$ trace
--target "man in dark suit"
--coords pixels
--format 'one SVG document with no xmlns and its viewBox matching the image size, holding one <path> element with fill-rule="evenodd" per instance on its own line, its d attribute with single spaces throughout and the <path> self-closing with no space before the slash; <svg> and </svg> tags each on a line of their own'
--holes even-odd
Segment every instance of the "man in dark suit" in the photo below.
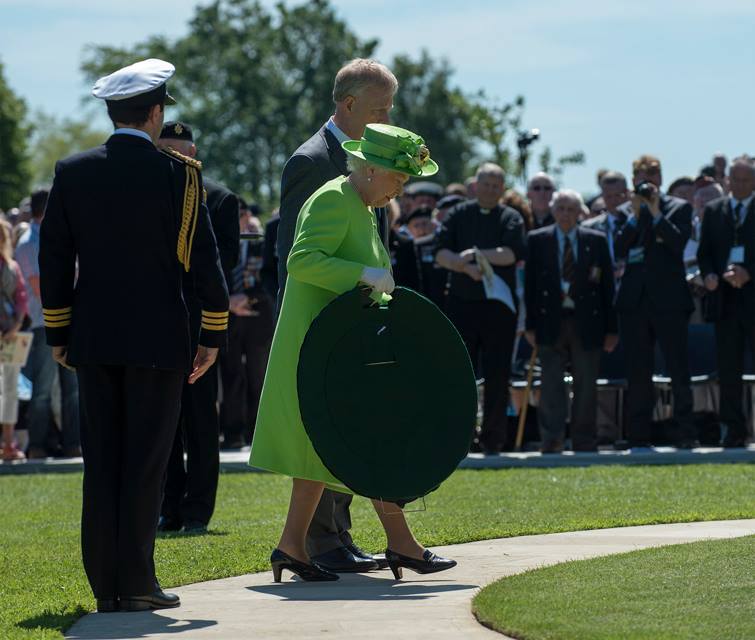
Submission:
<svg viewBox="0 0 755 640">
<path fill-rule="evenodd" d="M 293 243 L 297 217 L 304 202 L 326 182 L 342 175 L 347 175 L 346 155 L 341 146 L 346 139 L 360 139 L 368 123 L 389 123 L 389 114 L 398 84 L 393 74 L 383 65 L 372 60 L 357 59 L 350 62 L 340 69 L 335 79 L 333 94 L 335 113 L 319 131 L 297 149 L 285 165 L 281 185 L 280 218 L 277 243 L 278 255 L 278 309 L 282 303 L 287 275 L 286 263 Z M 369 570 L 378 567 L 377 561 L 356 546 L 348 532 L 351 527 L 349 507 L 353 496 L 325 489 L 308 533 L 307 550 L 312 560 L 327 569 L 336 572 Z M 386 212 L 381 211 L 377 221 L 383 242 L 387 243 L 388 226 Z"/>
<path fill-rule="evenodd" d="M 165 472 L 176 431 L 182 389 L 188 372 L 190 385 L 200 379 L 215 361 L 219 347 L 225 343 L 228 314 L 228 297 L 207 209 L 202 202 L 201 164 L 191 158 L 159 151 L 154 144 L 162 129 L 164 104 L 174 104 L 164 84 L 175 72 L 172 64 L 153 59 L 131 65 L 97 81 L 92 94 L 105 100 L 116 131 L 103 145 L 59 162 L 41 230 L 40 254 L 41 292 L 47 339 L 59 364 L 76 368 L 81 400 L 81 439 L 84 461 L 82 524 L 82 551 L 84 567 L 100 611 L 131 611 L 179 606 L 178 596 L 162 592 L 156 578 L 153 553 Z M 183 274 L 193 274 L 201 307 L 201 330 L 193 362 L 189 319 L 182 291 Z"/>
<path fill-rule="evenodd" d="M 158 529 L 164 531 L 182 530 L 188 533 L 205 533 L 214 510 L 219 474 L 219 436 L 217 368 L 214 363 L 205 376 L 192 385 L 184 384 L 179 424 L 166 475 L 165 492 Z M 237 196 L 219 183 L 204 177 L 203 182 L 206 193 L 206 202 L 227 287 L 230 287 L 230 274 L 238 259 L 239 245 L 239 206 Z M 162 149 L 170 148 L 190 158 L 196 158 L 197 152 L 191 127 L 184 122 L 172 121 L 164 124 L 157 146 Z M 197 295 L 195 280 L 197 274 L 187 273 L 184 277 L 184 297 L 189 311 L 192 348 L 196 348 L 201 329 L 201 302 Z"/>
<path fill-rule="evenodd" d="M 567 393 L 564 383 L 564 372 L 568 362 L 574 379 L 573 388 L 574 396 L 571 415 L 571 438 L 573 451 L 594 451 L 597 447 L 596 412 L 597 404 L 597 381 L 601 350 L 612 351 L 618 342 L 618 330 L 616 314 L 613 308 L 614 284 L 612 264 L 604 234 L 577 224 L 583 205 L 581 196 L 574 191 L 564 190 L 556 193 L 550 205 L 556 224 L 528 233 L 528 258 L 525 265 L 526 337 L 533 347 L 537 346 L 542 370 L 541 398 L 538 408 L 543 453 L 560 453 L 563 449 L 567 414 Z"/>
<path fill-rule="evenodd" d="M 460 203 L 450 211 L 442 226 L 436 259 L 438 264 L 451 272 L 446 307 L 448 314 L 464 341 L 474 367 L 481 363 L 481 373 L 485 380 L 483 417 L 479 439 L 480 448 L 486 453 L 497 454 L 507 441 L 509 386 L 512 354 L 517 322 L 516 277 L 516 263 L 525 256 L 524 221 L 516 210 L 499 204 L 504 192 L 504 173 L 501 167 L 492 163 L 485 163 L 477 170 L 476 183 L 477 198 Z M 500 278 L 502 287 L 508 289 L 508 304 L 498 298 L 488 298 L 478 257 L 479 253 L 488 262 L 496 277 Z"/>
<path fill-rule="evenodd" d="M 700 242 L 697 253 L 698 261 L 707 292 L 706 296 L 707 320 L 715 322 L 720 392 L 720 420 L 722 427 L 722 444 L 727 447 L 743 447 L 747 437 L 742 394 L 742 376 L 747 343 L 755 346 L 755 287 L 751 274 L 755 273 L 755 186 L 755 166 L 749 157 L 734 159 L 729 171 L 730 196 L 717 199 L 709 203 L 704 210 Z"/>
<path fill-rule="evenodd" d="M 618 233 L 628 219 L 626 206 L 630 199 L 626 178 L 621 172 L 607 171 L 602 174 L 600 184 L 602 197 L 605 204 L 605 211 L 592 218 L 585 220 L 581 225 L 587 228 L 602 232 L 606 237 L 608 243 L 610 256 L 615 270 L 617 263 L 615 253 L 615 240 Z"/>
<path fill-rule="evenodd" d="M 691 206 L 684 201 L 661 193 L 662 176 L 660 161 L 653 156 L 643 155 L 633 163 L 633 180 L 636 191 L 632 197 L 632 215 L 617 235 L 615 245 L 616 257 L 627 262 L 616 301 L 616 308 L 619 314 L 621 341 L 626 355 L 628 384 L 628 415 L 627 438 L 631 447 L 649 446 L 651 442 L 651 419 L 655 398 L 652 378 L 654 370 L 654 348 L 657 339 L 671 377 L 674 402 L 674 417 L 678 427 L 677 446 L 688 448 L 695 445 L 695 435 L 692 417 L 692 394 L 689 377 L 687 330 L 689 316 L 694 307 L 687 282 L 683 258 L 684 249 L 691 232 Z"/>
</svg>

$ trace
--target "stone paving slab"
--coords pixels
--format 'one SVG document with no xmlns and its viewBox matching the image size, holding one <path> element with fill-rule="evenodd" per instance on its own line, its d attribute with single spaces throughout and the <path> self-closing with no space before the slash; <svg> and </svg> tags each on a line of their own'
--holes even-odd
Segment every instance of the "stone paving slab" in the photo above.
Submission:
<svg viewBox="0 0 755 640">
<path fill-rule="evenodd" d="M 552 564 L 658 546 L 755 534 L 755 519 L 743 520 L 643 526 L 499 539 L 435 548 L 438 553 L 458 560 L 459 566 L 440 574 L 422 576 L 404 569 L 404 580 L 396 582 L 389 570 L 343 576 L 337 583 L 306 583 L 293 579 L 284 571 L 284 583 L 274 584 L 271 571 L 173 588 L 181 597 L 183 605 L 178 609 L 139 613 L 89 614 L 74 625 L 66 636 L 71 640 L 115 640 L 141 638 L 195 640 L 280 639 L 284 640 L 335 639 L 445 640 L 505 638 L 477 624 L 469 604 L 479 588 L 501 577 Z"/>
<path fill-rule="evenodd" d="M 590 453 L 565 452 L 560 454 L 541 454 L 537 452 L 503 453 L 495 455 L 469 454 L 459 465 L 460 469 L 544 468 L 569 467 L 581 467 L 597 465 L 643 465 L 755 463 L 755 443 L 743 448 L 701 447 L 690 450 L 679 450 L 673 447 L 653 447 L 621 451 L 607 450 Z M 0 464 L 0 474 L 56 473 L 79 472 L 84 468 L 82 458 L 47 458 L 42 460 L 34 460 Z M 220 464 L 223 471 L 253 472 L 258 471 L 248 467 L 249 447 L 239 450 L 220 452 Z"/>
</svg>

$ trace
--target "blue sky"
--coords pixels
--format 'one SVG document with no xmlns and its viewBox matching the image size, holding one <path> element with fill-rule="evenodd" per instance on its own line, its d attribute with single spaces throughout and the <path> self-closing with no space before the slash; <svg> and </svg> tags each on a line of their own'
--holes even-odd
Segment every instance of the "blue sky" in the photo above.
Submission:
<svg viewBox="0 0 755 640">
<path fill-rule="evenodd" d="M 618 0 L 528 1 L 436 0 L 432 3 L 390 0 L 336 0 L 333 5 L 359 36 L 380 38 L 378 57 L 387 61 L 396 53 L 416 54 L 423 48 L 448 59 L 455 71 L 454 82 L 469 92 L 484 88 L 488 94 L 505 100 L 522 93 L 528 101 L 524 125 L 541 129 L 543 143 L 551 145 L 557 155 L 582 149 L 588 158 L 585 166 L 567 169 L 563 184 L 587 193 L 594 190 L 594 173 L 600 166 L 630 172 L 632 158 L 647 151 L 662 158 L 666 183 L 678 175 L 693 174 L 718 150 L 732 156 L 745 152 L 755 153 L 755 81 L 755 0 L 742 0 L 637 2 Z M 195 2 L 183 0 L 136 0 L 112 5 L 101 0 L 0 0 L 0 58 L 11 86 L 33 108 L 71 117 L 80 114 L 88 92 L 78 69 L 85 44 L 130 45 L 158 32 L 174 37 L 184 33 Z"/>
</svg>

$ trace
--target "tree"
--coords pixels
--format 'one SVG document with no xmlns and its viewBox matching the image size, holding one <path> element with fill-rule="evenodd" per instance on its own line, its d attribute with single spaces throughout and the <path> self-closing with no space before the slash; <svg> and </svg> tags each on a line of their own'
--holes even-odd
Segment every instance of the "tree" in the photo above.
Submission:
<svg viewBox="0 0 755 640">
<path fill-rule="evenodd" d="M 24 101 L 15 95 L 6 82 L 2 63 L 0 61 L 0 209 L 7 209 L 17 206 L 24 196 L 28 195 L 30 175 L 27 148 L 29 130 L 25 123 L 26 109 Z"/>
<path fill-rule="evenodd" d="M 277 202 L 281 171 L 287 157 L 323 123 L 332 112 L 332 85 L 335 74 L 344 62 L 355 57 L 370 57 L 376 45 L 375 41 L 362 42 L 338 19 L 326 0 L 316 0 L 290 9 L 279 3 L 271 13 L 256 0 L 217 0 L 210 5 L 197 8 L 186 37 L 171 42 L 161 37 L 152 38 L 130 50 L 99 46 L 90 49 L 82 68 L 91 80 L 138 59 L 152 56 L 165 58 L 175 64 L 178 71 L 170 86 L 179 103 L 169 118 L 178 117 L 191 123 L 196 132 L 200 158 L 206 162 L 208 174 L 217 177 L 235 191 L 270 204 Z"/>
<path fill-rule="evenodd" d="M 54 174 L 54 168 L 57 161 L 68 156 L 103 143 L 109 137 L 107 132 L 93 128 L 88 120 L 63 119 L 59 120 L 53 116 L 42 112 L 37 112 L 33 120 L 30 150 L 31 183 L 35 186 L 42 186 L 51 184 Z"/>
<path fill-rule="evenodd" d="M 433 158 L 439 163 L 439 173 L 432 179 L 441 183 L 463 180 L 475 158 L 476 137 L 475 122 L 482 108 L 478 102 L 465 96 L 460 89 L 451 87 L 450 82 L 453 71 L 445 60 L 435 62 L 424 50 L 417 61 L 412 61 L 408 56 L 402 55 L 395 57 L 391 67 L 401 84 L 394 100 L 394 111 L 391 117 L 396 124 L 416 132 L 424 137 Z"/>
<path fill-rule="evenodd" d="M 159 36 L 150 38 L 130 49 L 96 46 L 88 48 L 82 68 L 90 80 L 146 57 L 159 57 L 172 61 L 178 70 L 169 87 L 179 102 L 165 117 L 185 119 L 195 129 L 200 159 L 206 162 L 206 172 L 240 194 L 271 206 L 277 204 L 280 178 L 285 161 L 293 151 L 322 125 L 333 111 L 332 90 L 334 76 L 343 63 L 356 57 L 371 57 L 378 41 L 361 41 L 335 14 L 328 0 L 313 0 L 290 8 L 280 2 L 269 10 L 256 0 L 215 0 L 211 5 L 196 7 L 187 35 L 174 41 Z M 451 83 L 453 71 L 445 60 L 436 61 L 424 50 L 416 60 L 400 54 L 390 64 L 400 83 L 392 116 L 395 123 L 423 135 L 440 167 L 438 182 L 458 181 L 470 174 L 483 158 L 492 158 L 515 176 L 518 171 L 509 132 L 518 130 L 524 106 L 523 97 L 510 104 L 493 103 L 481 92 L 468 96 Z"/>
</svg>

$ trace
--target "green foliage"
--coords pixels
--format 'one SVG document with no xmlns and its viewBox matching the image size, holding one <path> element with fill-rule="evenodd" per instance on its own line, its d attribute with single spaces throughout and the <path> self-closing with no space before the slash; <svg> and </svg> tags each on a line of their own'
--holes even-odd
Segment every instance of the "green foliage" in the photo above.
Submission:
<svg viewBox="0 0 755 640">
<path fill-rule="evenodd" d="M 28 195 L 30 176 L 27 146 L 29 131 L 24 121 L 26 114 L 26 106 L 23 100 L 15 95 L 6 82 L 2 63 L 0 61 L 0 209 L 4 210 L 17 206 L 24 197 Z"/>
<path fill-rule="evenodd" d="M 726 638 L 731 640 L 755 638 L 755 536 L 729 540 L 708 541 L 643 550 L 609 557 L 566 563 L 505 578 L 483 589 L 473 600 L 473 611 L 482 623 L 513 637 L 534 640 L 605 640 L 610 639 L 635 640 L 684 640 L 690 638 Z"/>
<path fill-rule="evenodd" d="M 332 87 L 336 72 L 348 59 L 373 56 L 378 41 L 361 41 L 335 13 L 328 0 L 313 0 L 290 8 L 280 2 L 269 10 L 256 0 L 216 0 L 212 4 L 196 7 L 187 35 L 174 41 L 156 35 L 129 49 L 98 45 L 88 48 L 82 69 L 90 80 L 145 57 L 161 57 L 174 63 L 178 71 L 169 86 L 180 104 L 167 111 L 166 118 L 187 120 L 196 130 L 199 155 L 211 175 L 239 193 L 270 206 L 277 205 L 280 177 L 286 160 L 300 144 L 309 138 L 333 112 Z M 514 141 L 524 108 L 524 98 L 518 97 L 510 104 L 490 101 L 483 92 L 468 96 L 452 84 L 453 71 L 446 60 L 436 61 L 424 50 L 417 59 L 400 54 L 390 64 L 400 83 L 392 118 L 395 123 L 422 134 L 440 166 L 439 182 L 461 181 L 473 172 L 482 159 L 493 159 L 515 176 L 520 175 Z"/>
<path fill-rule="evenodd" d="M 33 131 L 31 139 L 31 159 L 32 185 L 37 186 L 51 185 L 54 174 L 54 168 L 57 161 L 73 154 L 102 144 L 107 138 L 109 133 L 92 127 L 88 119 L 84 118 L 77 120 L 68 118 L 60 119 L 43 112 L 37 112 L 31 124 Z"/>
<path fill-rule="evenodd" d="M 405 55 L 395 56 L 391 68 L 399 81 L 399 89 L 394 100 L 394 110 L 391 114 L 392 121 L 401 126 L 421 134 L 428 144 L 432 156 L 439 164 L 439 173 L 432 180 L 444 184 L 454 181 L 461 181 L 474 170 L 476 136 L 472 130 L 473 120 L 485 109 L 467 97 L 457 88 L 452 88 L 450 84 L 453 72 L 446 60 L 438 62 L 432 59 L 427 51 L 423 51 L 416 61 Z"/>
<path fill-rule="evenodd" d="M 493 471 L 458 471 L 427 499 L 427 510 L 407 515 L 415 535 L 425 544 L 431 546 L 510 536 L 632 525 L 755 517 L 755 506 L 749 493 L 741 489 L 755 483 L 755 465 L 692 465 L 676 467 L 605 467 L 554 469 L 520 469 Z M 81 564 L 79 536 L 81 473 L 14 476 L 0 474 L 0 493 L 3 497 L 3 515 L 6 526 L 0 527 L 0 564 L 3 568 L 0 604 L 0 639 L 56 638 L 86 610 L 92 610 L 94 604 Z M 208 536 L 171 536 L 157 540 L 156 563 L 161 585 L 168 587 L 269 569 L 268 556 L 278 539 L 285 517 L 292 482 L 279 475 L 255 473 L 221 474 L 216 512 Z M 385 538 L 372 506 L 365 499 L 355 499 L 352 507 L 355 541 L 366 550 L 384 550 Z"/>
<path fill-rule="evenodd" d="M 289 155 L 318 129 L 332 112 L 332 86 L 334 76 L 343 63 L 355 57 L 370 57 L 376 45 L 375 41 L 360 41 L 336 15 L 327 2 L 319 0 L 289 9 L 280 2 L 271 13 L 259 3 L 246 0 L 218 0 L 210 5 L 197 7 L 186 37 L 170 42 L 164 38 L 154 37 L 130 50 L 99 46 L 89 49 L 83 68 L 90 80 L 146 56 L 164 57 L 175 64 L 178 72 L 169 86 L 179 104 L 165 118 L 180 118 L 190 122 L 195 129 L 200 158 L 207 163 L 208 174 L 222 180 L 233 190 L 271 204 L 276 202 L 282 168 Z"/>
</svg>

